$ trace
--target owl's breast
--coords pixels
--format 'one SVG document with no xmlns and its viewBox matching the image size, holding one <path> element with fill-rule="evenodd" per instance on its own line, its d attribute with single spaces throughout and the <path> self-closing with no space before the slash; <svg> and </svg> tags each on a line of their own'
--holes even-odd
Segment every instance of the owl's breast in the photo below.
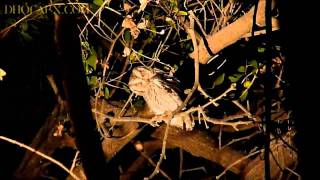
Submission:
<svg viewBox="0 0 320 180">
<path fill-rule="evenodd" d="M 164 88 L 155 85 L 151 85 L 148 90 L 148 92 L 143 95 L 144 98 L 149 107 L 156 115 L 160 115 L 165 113 L 166 112 L 171 112 L 176 110 L 182 103 L 181 99 L 175 91 L 168 91 Z"/>
</svg>

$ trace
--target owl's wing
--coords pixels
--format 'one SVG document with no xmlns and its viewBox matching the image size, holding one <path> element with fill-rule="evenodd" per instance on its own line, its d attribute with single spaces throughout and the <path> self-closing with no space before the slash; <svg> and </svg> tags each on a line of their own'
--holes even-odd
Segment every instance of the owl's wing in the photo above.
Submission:
<svg viewBox="0 0 320 180">
<path fill-rule="evenodd" d="M 168 92 L 172 91 L 172 90 L 179 94 L 180 92 L 181 94 L 181 90 L 178 87 L 180 82 L 177 78 L 163 71 L 156 71 L 157 73 L 157 78 L 160 79 L 161 82 L 164 86 Z"/>
</svg>

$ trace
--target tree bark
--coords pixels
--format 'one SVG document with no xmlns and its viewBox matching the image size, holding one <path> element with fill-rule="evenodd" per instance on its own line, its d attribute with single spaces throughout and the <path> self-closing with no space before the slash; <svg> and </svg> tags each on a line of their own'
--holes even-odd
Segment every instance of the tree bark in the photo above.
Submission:
<svg viewBox="0 0 320 180">
<path fill-rule="evenodd" d="M 196 130 L 191 131 L 193 132 L 188 132 L 174 127 L 170 127 L 168 136 L 167 141 L 168 144 L 178 147 L 188 152 L 197 157 L 201 157 L 216 163 L 224 167 L 226 167 L 244 156 L 243 154 L 237 151 L 227 147 L 221 150 L 219 150 L 217 143 L 206 133 L 202 131 Z M 250 161 L 247 159 L 232 167 L 230 170 L 231 171 L 236 174 L 240 174 Z M 155 130 L 155 131 L 152 135 L 152 137 L 162 140 L 165 130 L 165 126 L 161 126 Z"/>
<path fill-rule="evenodd" d="M 219 31 L 213 34 L 208 35 L 206 39 L 208 43 L 209 47 L 213 53 L 217 53 L 223 49 L 234 43 L 240 39 L 248 33 L 250 33 L 253 25 L 254 7 L 253 7 L 244 15 L 238 19 L 234 22 L 225 27 Z M 265 0 L 259 0 L 256 18 L 256 24 L 261 27 L 265 26 Z M 206 64 L 211 57 L 207 50 L 203 39 L 201 39 L 198 46 L 199 50 L 199 63 Z M 272 17 L 272 27 L 278 27 L 278 20 Z M 194 52 L 190 54 L 190 57 L 194 59 Z M 275 4 L 273 0 L 273 7 Z"/>
<path fill-rule="evenodd" d="M 80 155 L 86 175 L 90 179 L 98 179 L 105 176 L 116 177 L 117 172 L 110 166 L 107 167 L 101 144 L 99 135 L 96 129 L 96 125 L 92 115 L 89 94 L 89 88 L 87 84 L 84 70 L 81 56 L 80 41 L 78 36 L 79 32 L 77 26 L 77 20 L 76 16 L 67 15 L 65 16 L 57 16 L 56 20 L 57 32 L 57 43 L 60 55 L 61 63 L 63 68 L 64 86 L 71 119 L 74 125 L 77 147 L 80 152 Z"/>
</svg>

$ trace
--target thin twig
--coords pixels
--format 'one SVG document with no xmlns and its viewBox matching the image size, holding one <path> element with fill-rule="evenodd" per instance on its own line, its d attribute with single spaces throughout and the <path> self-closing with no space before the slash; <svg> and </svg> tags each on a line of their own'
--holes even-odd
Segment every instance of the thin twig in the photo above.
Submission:
<svg viewBox="0 0 320 180">
<path fill-rule="evenodd" d="M 115 86 L 119 86 L 120 82 L 120 81 L 122 78 L 125 73 L 127 73 L 126 71 L 129 63 L 130 61 L 130 55 L 128 55 L 125 60 L 125 62 L 120 73 L 119 80 L 119 81 L 117 81 Z M 117 88 L 114 88 L 110 93 L 109 98 L 111 98 L 115 92 Z M 129 48 L 131 49 L 133 45 L 134 39 L 130 39 L 132 40 L 127 44 L 129 44 Z"/>
<path fill-rule="evenodd" d="M 204 166 L 202 166 L 200 167 L 192 168 L 183 170 L 183 172 L 190 172 L 200 170 L 204 171 L 206 174 L 207 172 Z"/>
<path fill-rule="evenodd" d="M 217 176 L 216 177 L 217 180 L 219 180 L 229 169 L 242 161 L 251 157 L 257 154 L 262 152 L 263 150 L 264 149 L 259 149 L 261 150 L 258 150 L 252 153 L 248 154 L 248 155 L 241 158 L 236 161 L 228 166 L 229 167 L 225 168 L 225 170 Z"/>
<path fill-rule="evenodd" d="M 0 140 L 1 139 L 10 143 L 17 145 L 30 151 L 50 161 L 60 167 L 74 178 L 74 179 L 79 180 L 81 179 L 78 177 L 65 166 L 60 162 L 47 155 L 32 148 L 22 143 L 12 139 L 2 136 L 0 136 Z"/>
<path fill-rule="evenodd" d="M 177 112 L 184 108 L 185 105 L 187 104 L 198 87 L 199 83 L 199 55 L 198 44 L 197 44 L 195 32 L 194 27 L 194 13 L 191 11 L 189 11 L 190 26 L 185 28 L 187 32 L 190 36 L 192 41 L 193 46 L 195 55 L 194 58 L 194 73 L 195 71 L 194 79 L 194 83 L 190 93 L 189 93 L 182 104 L 175 112 Z"/>
<path fill-rule="evenodd" d="M 113 50 L 114 47 L 117 41 L 121 36 L 125 29 L 124 27 L 117 35 L 114 40 L 113 40 L 111 45 L 107 56 L 104 61 L 103 66 L 103 70 L 102 79 L 99 85 L 99 87 L 96 95 L 95 100 L 94 108 L 97 109 L 97 104 L 100 92 L 101 92 L 103 85 L 104 80 L 105 82 L 105 77 L 107 68 L 107 64 L 112 54 Z M 95 117 L 97 128 L 100 134 L 100 136 L 104 137 L 104 133 L 100 130 L 100 125 L 97 120 L 98 119 L 95 115 Z M 100 107 L 103 108 L 103 107 L 104 106 Z M 105 2 L 107 2 L 106 0 Z"/>
<path fill-rule="evenodd" d="M 79 155 L 80 151 L 77 150 L 77 151 L 72 162 L 72 165 L 70 169 L 70 172 L 72 172 L 76 165 L 76 162 Z"/>
<path fill-rule="evenodd" d="M 94 18 L 95 17 L 100 13 L 102 13 L 100 12 L 104 9 L 102 8 L 110 1 L 105 0 L 107 1 L 104 1 L 103 3 L 99 8 L 92 16 L 87 22 L 84 27 L 82 31 L 80 33 L 81 35 L 84 31 Z"/>
<path fill-rule="evenodd" d="M 156 167 L 156 164 L 154 162 L 146 153 L 142 152 L 141 153 L 141 154 L 144 158 L 148 160 L 148 161 L 152 166 Z M 160 174 L 161 174 L 166 178 L 169 180 L 173 179 L 171 178 L 160 168 L 159 169 Z"/>
<path fill-rule="evenodd" d="M 252 114 L 244 107 L 238 102 L 240 101 L 235 100 L 231 101 L 238 107 L 250 118 L 252 118 Z"/>
<path fill-rule="evenodd" d="M 180 155 L 179 161 L 180 159 L 179 164 L 179 179 L 183 178 L 182 177 L 183 171 L 183 149 L 179 148 L 179 157 Z"/>
<path fill-rule="evenodd" d="M 218 138 L 219 142 L 219 149 L 223 149 L 221 148 L 222 140 L 222 134 L 223 130 L 222 132 L 223 128 L 223 125 L 221 125 L 219 129 L 219 134 Z"/>
<path fill-rule="evenodd" d="M 251 121 L 246 121 L 230 122 L 225 122 L 210 118 L 206 119 L 205 120 L 205 121 L 218 125 L 225 125 L 232 126 L 236 131 L 240 131 L 239 130 L 237 127 L 237 126 L 242 125 L 248 125 L 252 123 Z"/>
<path fill-rule="evenodd" d="M 298 177 L 298 180 L 301 180 L 301 177 L 298 173 L 291 169 L 287 167 L 285 169 L 287 170 Z"/>
<path fill-rule="evenodd" d="M 111 120 L 113 122 L 138 122 L 148 124 L 154 127 L 156 127 L 160 125 L 155 121 L 152 120 L 152 119 L 137 117 L 117 117 L 109 116 L 97 111 L 94 109 L 92 109 L 92 113 L 93 112 L 102 116 L 104 117 L 102 118 L 107 118 Z"/>
<path fill-rule="evenodd" d="M 202 106 L 202 108 L 205 108 L 212 104 L 216 106 L 217 106 L 219 105 L 215 102 L 217 101 L 224 97 L 231 91 L 236 90 L 236 84 L 234 83 L 232 83 L 228 89 L 223 93 L 214 99 L 210 99 L 209 102 Z"/>
<path fill-rule="evenodd" d="M 255 131 L 255 132 L 247 136 L 235 139 L 233 139 L 222 147 L 221 149 L 223 149 L 229 146 L 234 143 L 245 140 L 249 140 L 250 139 L 261 132 L 257 131 Z"/>
<path fill-rule="evenodd" d="M 166 127 L 164 136 L 163 141 L 162 150 L 161 152 L 159 161 L 157 163 L 156 167 L 153 172 L 147 179 L 152 179 L 155 175 L 159 173 L 159 169 L 161 164 L 163 160 L 166 156 L 165 157 L 166 149 L 166 144 L 169 130 L 170 126 L 169 126 L 171 122 L 171 119 L 169 119 Z"/>
<path fill-rule="evenodd" d="M 131 102 L 132 98 L 134 95 L 134 93 L 131 93 L 128 99 L 125 104 L 122 108 L 118 116 L 118 117 L 122 117 L 124 115 L 125 111 L 125 109 L 126 109 L 128 104 Z"/>
</svg>

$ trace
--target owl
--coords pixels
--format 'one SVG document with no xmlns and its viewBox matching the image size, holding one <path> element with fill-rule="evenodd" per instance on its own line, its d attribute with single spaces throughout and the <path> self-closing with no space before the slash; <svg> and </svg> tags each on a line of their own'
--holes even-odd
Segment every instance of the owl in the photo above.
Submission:
<svg viewBox="0 0 320 180">
<path fill-rule="evenodd" d="M 168 112 L 172 112 L 178 109 L 179 106 L 183 103 L 176 90 L 171 85 L 169 81 L 165 79 L 165 74 L 160 70 L 142 66 L 133 68 L 128 84 L 131 91 L 138 95 L 143 97 L 147 105 L 150 109 L 155 115 L 163 115 Z M 186 130 L 192 130 L 193 126 L 190 116 L 175 116 L 171 121 L 170 125 L 184 129 L 184 126 Z"/>
</svg>

